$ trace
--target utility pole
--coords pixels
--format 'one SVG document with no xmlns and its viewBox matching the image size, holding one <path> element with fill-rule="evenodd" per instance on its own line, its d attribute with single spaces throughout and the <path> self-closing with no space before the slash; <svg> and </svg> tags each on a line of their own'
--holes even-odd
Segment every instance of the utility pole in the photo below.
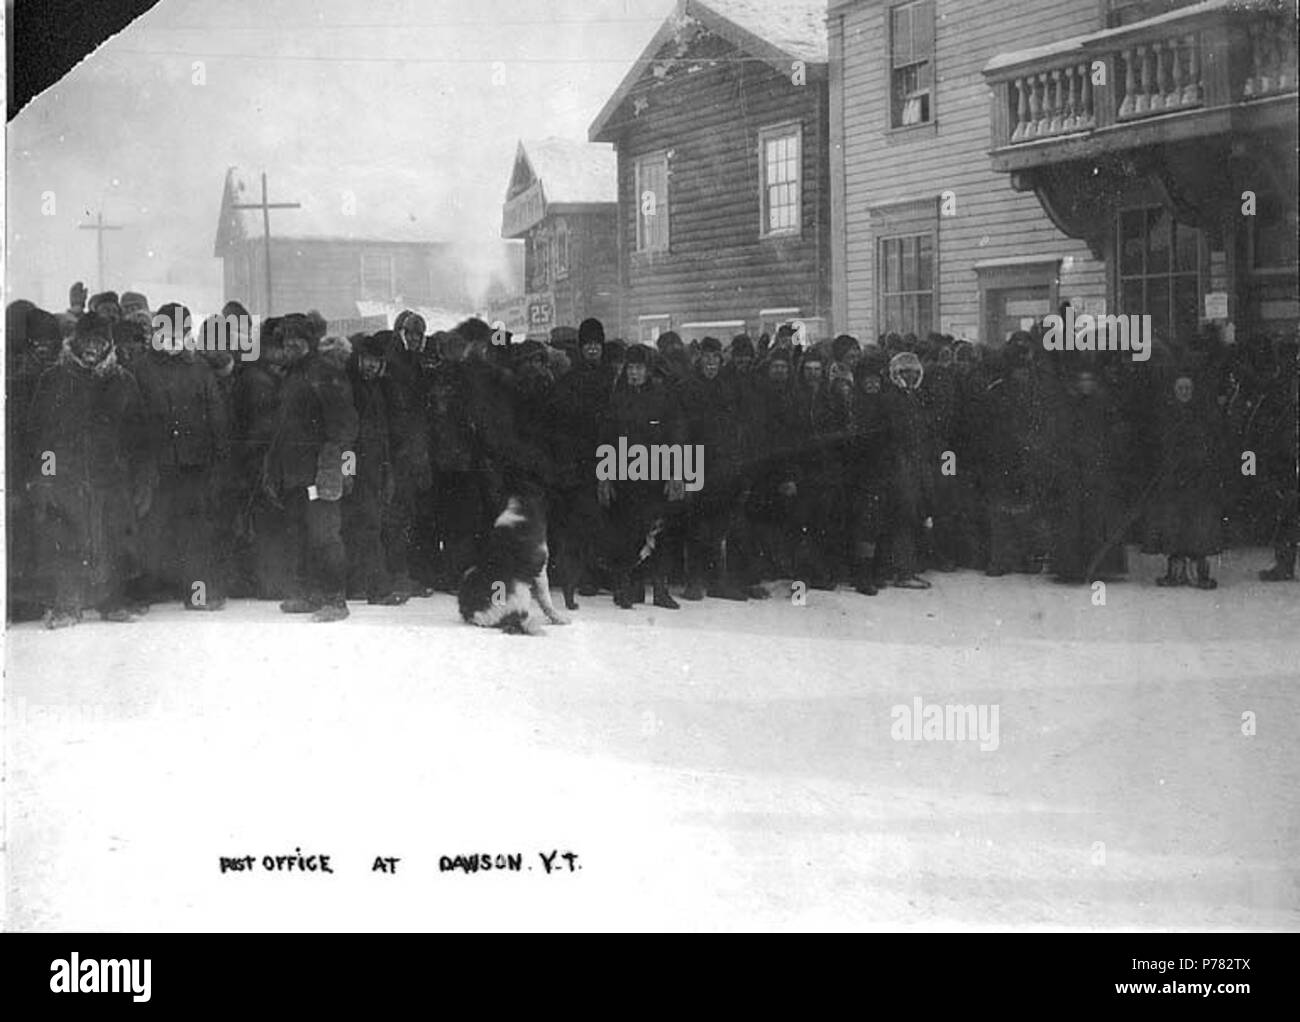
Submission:
<svg viewBox="0 0 1300 1022">
<path fill-rule="evenodd" d="M 104 264 L 103 233 L 107 231 L 124 229 L 121 225 L 104 224 L 102 209 L 97 215 L 95 224 L 80 224 L 78 229 L 89 230 L 95 230 L 97 234 L 97 256 L 98 290 L 101 294 L 104 290 Z"/>
<path fill-rule="evenodd" d="M 243 204 L 231 203 L 231 209 L 261 209 L 263 214 L 265 279 L 266 289 L 266 305 L 263 315 L 267 317 L 273 316 L 272 299 L 271 239 L 269 212 L 272 209 L 302 208 L 300 203 L 268 203 L 267 175 L 264 171 L 261 175 L 261 189 L 262 195 L 260 203 Z"/>
</svg>

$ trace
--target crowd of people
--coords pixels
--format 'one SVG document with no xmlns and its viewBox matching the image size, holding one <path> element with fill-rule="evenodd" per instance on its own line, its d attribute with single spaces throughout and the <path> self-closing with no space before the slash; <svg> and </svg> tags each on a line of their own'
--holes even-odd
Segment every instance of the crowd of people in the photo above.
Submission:
<svg viewBox="0 0 1300 1022">
<path fill-rule="evenodd" d="M 1158 585 L 1214 588 L 1209 558 L 1229 543 L 1271 545 L 1276 555 L 1263 580 L 1294 579 L 1297 531 L 1295 337 L 1226 344 L 1213 331 L 1158 346 L 1146 363 L 1121 354 L 1045 352 L 1038 329 L 1018 332 L 996 348 L 942 336 L 885 335 L 864 344 L 848 334 L 807 346 L 791 324 L 768 336 L 683 340 L 670 330 L 649 346 L 607 338 L 599 320 L 553 329 L 547 341 L 518 339 L 475 318 L 431 335 L 420 315 L 404 312 L 389 331 L 333 337 L 317 313 L 290 314 L 261 321 L 255 360 L 204 343 L 215 327 L 172 302 L 152 311 L 144 295 L 103 293 L 88 300 L 75 287 L 70 310 L 54 314 L 21 300 L 7 308 L 9 617 L 63 628 L 95 610 L 104 621 L 135 621 L 152 603 L 178 599 L 193 611 L 219 611 L 228 598 L 264 598 L 323 622 L 346 618 L 348 598 L 389 606 L 458 586 L 508 495 L 526 486 L 546 494 L 552 572 L 569 606 L 607 590 L 622 609 L 646 601 L 675 610 L 679 601 L 765 599 L 778 579 L 827 590 L 846 583 L 860 593 L 928 588 L 927 572 L 976 569 L 990 576 L 1047 571 L 1064 584 L 1124 576 L 1128 544 L 1168 558 Z M 619 443 L 700 445 L 704 485 L 688 491 L 678 479 L 598 479 L 598 448 Z M 230 302 L 221 315 L 247 325 L 245 310 Z"/>
</svg>

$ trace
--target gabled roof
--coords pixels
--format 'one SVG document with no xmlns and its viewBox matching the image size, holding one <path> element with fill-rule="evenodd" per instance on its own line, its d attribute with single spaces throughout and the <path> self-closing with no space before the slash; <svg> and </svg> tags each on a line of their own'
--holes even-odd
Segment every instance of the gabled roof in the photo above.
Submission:
<svg viewBox="0 0 1300 1022">
<path fill-rule="evenodd" d="M 826 17 L 827 0 L 679 0 L 675 9 L 667 18 L 590 126 L 588 136 L 593 141 L 601 141 L 605 128 L 633 88 L 649 71 L 661 51 L 693 24 L 701 25 L 743 51 L 769 64 L 782 75 L 789 73 L 795 61 L 802 61 L 811 69 L 824 68 L 828 60 Z"/>
<path fill-rule="evenodd" d="M 515 184 L 522 178 L 540 181 L 547 206 L 555 205 L 617 203 L 617 156 L 611 145 L 552 137 L 539 140 L 521 140 L 518 145 L 510 192 L 516 192 Z"/>
<path fill-rule="evenodd" d="M 302 208 L 271 210 L 271 232 L 274 239 L 332 240 L 438 244 L 440 215 L 445 211 L 446 198 L 431 175 L 388 167 L 358 164 L 341 166 L 280 165 L 268 172 L 268 202 L 299 202 Z M 234 209 L 233 204 L 261 202 L 261 173 L 233 166 L 227 171 L 214 254 L 219 256 L 233 240 L 262 238 L 263 220 L 261 209 Z"/>
</svg>

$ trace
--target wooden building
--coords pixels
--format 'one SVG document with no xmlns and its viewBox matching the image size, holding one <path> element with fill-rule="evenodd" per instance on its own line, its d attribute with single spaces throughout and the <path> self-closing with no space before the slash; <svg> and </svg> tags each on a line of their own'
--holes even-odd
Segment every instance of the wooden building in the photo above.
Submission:
<svg viewBox="0 0 1300 1022">
<path fill-rule="evenodd" d="M 830 0 L 832 236 L 836 327 L 866 334 L 933 330 L 999 343 L 1012 331 L 1070 302 L 1079 312 L 1149 314 L 1156 334 L 1177 343 L 1208 322 L 1231 320 L 1238 331 L 1296 323 L 1296 133 L 1295 23 L 1261 3 L 1106 0 L 907 0 Z M 1257 195 L 1258 215 L 1243 216 L 1243 195 Z"/>
<path fill-rule="evenodd" d="M 553 326 L 576 326 L 585 318 L 594 317 L 613 325 L 618 319 L 617 161 L 610 146 L 556 138 L 519 142 L 503 209 L 502 237 L 525 241 L 525 275 L 524 318 L 528 334 L 545 337 Z"/>
<path fill-rule="evenodd" d="M 589 139 L 614 143 L 618 166 L 618 265 L 621 285 L 620 332 L 630 340 L 653 341 L 663 330 L 674 329 L 687 341 L 710 334 L 725 340 L 737 332 L 773 332 L 782 322 L 802 321 L 810 341 L 825 335 L 830 311 L 827 68 L 824 0 L 680 0 L 592 124 Z"/>
<path fill-rule="evenodd" d="M 233 167 L 227 172 L 214 253 L 223 263 L 223 299 L 240 301 L 255 315 L 315 309 L 330 321 L 346 321 L 371 315 L 375 307 L 427 307 L 476 312 L 507 296 L 522 293 L 521 262 L 516 256 L 517 242 L 498 241 L 470 248 L 439 238 L 443 200 L 420 175 L 382 168 L 377 171 L 358 168 L 308 169 L 297 167 L 276 170 L 268 175 L 270 203 L 297 202 L 299 207 L 270 209 L 271 302 L 268 298 L 263 213 L 259 208 L 234 208 L 261 203 L 261 177 Z"/>
</svg>

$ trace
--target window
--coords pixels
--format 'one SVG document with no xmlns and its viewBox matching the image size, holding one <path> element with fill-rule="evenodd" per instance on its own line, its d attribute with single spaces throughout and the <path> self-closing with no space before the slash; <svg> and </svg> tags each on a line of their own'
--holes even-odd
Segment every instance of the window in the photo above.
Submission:
<svg viewBox="0 0 1300 1022">
<path fill-rule="evenodd" d="M 932 232 L 882 238 L 879 244 L 880 274 L 880 323 L 882 332 L 895 332 L 901 335 L 912 333 L 920 338 L 934 329 L 934 236 Z"/>
<path fill-rule="evenodd" d="M 638 343 L 653 345 L 660 335 L 670 329 L 670 315 L 664 315 L 638 316 Z"/>
<path fill-rule="evenodd" d="M 635 165 L 635 177 L 637 212 L 637 251 L 667 250 L 669 246 L 668 199 L 668 160 L 665 152 L 638 158 Z"/>
<path fill-rule="evenodd" d="M 800 233 L 801 226 L 801 125 L 794 124 L 765 129 L 760 132 L 760 164 L 762 212 L 761 235 L 766 236 Z"/>
<path fill-rule="evenodd" d="M 1158 206 L 1120 211 L 1118 232 L 1120 314 L 1150 314 L 1153 332 L 1169 340 L 1184 341 L 1198 330 L 1200 296 L 1199 292 L 1201 233 L 1198 229 L 1175 222 L 1168 210 Z"/>
<path fill-rule="evenodd" d="M 532 235 L 530 240 L 531 252 L 529 263 L 528 290 L 537 291 L 545 289 L 550 280 L 551 245 L 549 235 L 541 230 Z"/>
<path fill-rule="evenodd" d="M 919 1 L 891 8 L 891 51 L 890 56 L 891 78 L 891 126 L 896 128 L 928 123 L 933 119 L 932 101 L 934 41 L 934 0 Z"/>
<path fill-rule="evenodd" d="M 568 275 L 570 264 L 570 240 L 566 221 L 558 220 L 556 227 L 556 278 L 562 278 Z"/>
<path fill-rule="evenodd" d="M 394 270 L 394 260 L 392 255 L 387 253 L 363 251 L 361 257 L 361 291 L 363 300 L 387 301 L 392 299 L 395 293 Z"/>
<path fill-rule="evenodd" d="M 1107 27 L 1111 28 L 1130 25 L 1197 2 L 1197 0 L 1109 0 L 1107 14 Z"/>
</svg>

